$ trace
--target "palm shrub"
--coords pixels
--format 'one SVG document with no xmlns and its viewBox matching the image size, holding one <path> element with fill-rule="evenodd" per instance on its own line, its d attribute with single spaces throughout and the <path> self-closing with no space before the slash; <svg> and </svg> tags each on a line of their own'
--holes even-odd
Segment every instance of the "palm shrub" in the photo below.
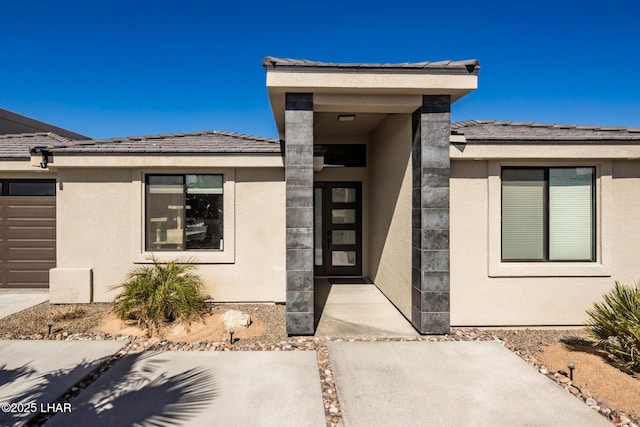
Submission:
<svg viewBox="0 0 640 427">
<path fill-rule="evenodd" d="M 189 324 L 194 318 L 201 318 L 201 314 L 205 306 L 205 297 L 202 292 L 203 285 L 199 276 L 195 273 L 196 267 L 187 260 L 183 261 L 175 260 L 164 263 L 159 262 L 155 257 L 150 257 L 152 264 L 140 265 L 129 272 L 127 280 L 117 287 L 123 289 L 114 301 L 114 312 L 122 320 L 136 320 L 139 324 L 147 329 L 147 333 L 152 336 L 156 335 L 163 324 L 169 322 L 176 321 Z"/>
<path fill-rule="evenodd" d="M 640 373 L 640 288 L 637 282 L 632 286 L 622 284 L 616 280 L 614 289 L 604 296 L 604 302 L 595 303 L 593 307 L 586 311 L 590 318 L 586 325 L 588 333 L 625 369 L 634 373 Z"/>
</svg>

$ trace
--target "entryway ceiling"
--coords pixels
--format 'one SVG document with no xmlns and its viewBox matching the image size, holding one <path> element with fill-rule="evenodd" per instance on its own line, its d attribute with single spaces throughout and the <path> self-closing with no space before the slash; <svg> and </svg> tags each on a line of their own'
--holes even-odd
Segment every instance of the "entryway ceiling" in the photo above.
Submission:
<svg viewBox="0 0 640 427">
<path fill-rule="evenodd" d="M 367 136 L 382 122 L 387 115 L 386 113 L 354 113 L 350 112 L 336 113 L 314 113 L 314 136 Z M 355 115 L 354 121 L 338 121 L 338 115 Z"/>
</svg>

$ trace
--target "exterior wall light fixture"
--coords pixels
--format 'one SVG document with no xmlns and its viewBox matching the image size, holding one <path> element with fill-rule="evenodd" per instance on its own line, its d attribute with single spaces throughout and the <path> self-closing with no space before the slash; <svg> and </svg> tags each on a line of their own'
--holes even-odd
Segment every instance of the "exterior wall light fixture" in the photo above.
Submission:
<svg viewBox="0 0 640 427">
<path fill-rule="evenodd" d="M 42 161 L 40 163 L 40 167 L 44 169 L 46 169 L 48 165 L 52 160 L 52 154 L 47 150 L 45 149 L 48 147 L 42 146 L 35 146 L 30 149 L 30 154 L 36 154 L 40 153 L 42 157 Z"/>
<path fill-rule="evenodd" d="M 341 122 L 350 122 L 355 120 L 355 114 L 340 114 L 342 115 L 338 115 L 338 121 Z"/>
</svg>

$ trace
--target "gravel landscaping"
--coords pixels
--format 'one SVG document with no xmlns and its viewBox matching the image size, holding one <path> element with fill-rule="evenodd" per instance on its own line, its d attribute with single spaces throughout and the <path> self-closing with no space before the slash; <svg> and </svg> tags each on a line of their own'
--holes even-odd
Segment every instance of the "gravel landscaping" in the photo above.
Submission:
<svg viewBox="0 0 640 427">
<path fill-rule="evenodd" d="M 546 352 L 569 352 L 572 343 L 585 344 L 586 335 L 580 330 L 514 330 L 489 330 L 453 328 L 450 335 L 401 338 L 371 338 L 361 339 L 305 337 L 287 337 L 285 327 L 285 306 L 270 304 L 212 304 L 209 309 L 211 320 L 224 311 L 232 309 L 249 313 L 254 324 L 263 326 L 239 338 L 235 334 L 233 344 L 229 340 L 228 332 L 211 326 L 212 334 L 210 338 L 192 342 L 185 340 L 172 341 L 159 337 L 150 338 L 143 335 L 112 334 L 101 331 L 99 327 L 109 315 L 109 304 L 69 305 L 56 306 L 44 303 L 3 319 L 0 323 L 0 339 L 103 340 L 122 340 L 125 347 L 101 367 L 70 390 L 59 401 L 69 401 L 127 352 L 139 350 L 184 351 L 316 351 L 326 418 L 328 426 L 342 426 L 342 418 L 327 347 L 327 341 L 385 341 L 392 340 L 415 341 L 449 341 L 502 340 L 505 346 L 559 385 L 582 400 L 594 410 L 606 417 L 615 425 L 637 427 L 639 415 L 628 410 L 624 412 L 609 405 L 613 396 L 593 395 L 579 380 L 587 369 L 598 371 L 602 366 L 588 367 L 588 363 L 606 363 L 602 357 L 597 357 L 592 361 L 583 362 L 579 367 L 581 376 L 572 382 L 566 369 L 553 370 L 543 364 L 541 356 Z M 630 378 L 640 387 L 640 381 L 618 370 L 618 374 Z M 624 389 L 616 389 L 614 380 L 613 393 L 630 393 Z M 47 419 L 42 416 L 35 425 L 42 425 Z M 640 408 L 640 398 L 635 407 Z"/>
</svg>

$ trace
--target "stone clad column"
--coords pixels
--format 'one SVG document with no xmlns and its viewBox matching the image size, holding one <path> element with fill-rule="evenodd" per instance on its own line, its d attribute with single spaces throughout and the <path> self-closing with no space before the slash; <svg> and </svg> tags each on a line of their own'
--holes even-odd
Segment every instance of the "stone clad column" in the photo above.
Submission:
<svg viewBox="0 0 640 427">
<path fill-rule="evenodd" d="M 315 331 L 314 318 L 314 279 L 313 236 L 313 93 L 287 93 L 285 109 L 285 170 L 286 192 L 286 326 L 288 335 L 313 335 Z"/>
<path fill-rule="evenodd" d="M 413 178 L 412 207 L 412 323 L 421 334 L 439 334 L 450 333 L 450 284 L 449 261 L 449 196 L 450 156 L 449 152 L 451 125 L 450 120 L 450 95 L 424 95 L 422 107 L 414 115 L 414 137 L 412 151 L 412 174 Z"/>
</svg>

